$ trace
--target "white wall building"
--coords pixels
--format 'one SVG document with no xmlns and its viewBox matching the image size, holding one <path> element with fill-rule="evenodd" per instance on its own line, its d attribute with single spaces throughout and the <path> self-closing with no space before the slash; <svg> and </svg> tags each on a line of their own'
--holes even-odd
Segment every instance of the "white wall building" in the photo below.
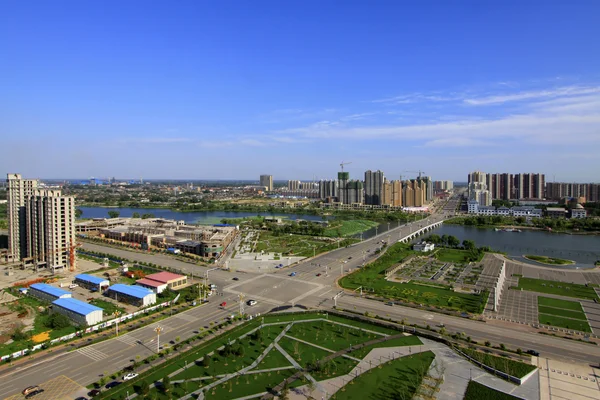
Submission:
<svg viewBox="0 0 600 400">
<path fill-rule="evenodd" d="M 103 316 L 103 309 L 92 305 L 82 301 L 71 298 L 61 298 L 52 302 L 52 307 L 51 311 L 54 313 L 59 313 L 65 315 L 74 323 L 81 326 L 90 326 L 102 322 Z"/>
</svg>

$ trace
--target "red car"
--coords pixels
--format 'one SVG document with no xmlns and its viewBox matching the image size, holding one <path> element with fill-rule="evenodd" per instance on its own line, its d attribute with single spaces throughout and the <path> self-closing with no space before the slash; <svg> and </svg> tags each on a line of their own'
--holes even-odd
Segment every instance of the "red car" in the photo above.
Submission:
<svg viewBox="0 0 600 400">
<path fill-rule="evenodd" d="M 221 307 L 225 307 L 226 306 L 226 302 L 222 302 L 220 305 Z"/>
<path fill-rule="evenodd" d="M 319 277 L 323 274 L 319 273 L 315 276 Z"/>
</svg>

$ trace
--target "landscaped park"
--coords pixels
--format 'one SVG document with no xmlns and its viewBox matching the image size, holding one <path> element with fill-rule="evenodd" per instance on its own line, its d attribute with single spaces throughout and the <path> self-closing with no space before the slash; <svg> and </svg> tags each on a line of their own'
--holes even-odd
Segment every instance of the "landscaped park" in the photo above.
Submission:
<svg viewBox="0 0 600 400">
<path fill-rule="evenodd" d="M 454 261 L 461 260 L 469 253 L 456 249 L 444 249 L 439 262 L 429 261 L 413 264 L 413 259 L 408 259 L 409 256 L 419 254 L 412 251 L 408 245 L 401 243 L 396 243 L 388 248 L 384 255 L 366 266 L 341 279 L 339 283 L 342 287 L 353 290 L 361 288 L 363 292 L 393 300 L 409 303 L 477 314 L 482 313 L 488 298 L 488 292 L 474 293 L 453 290 L 449 281 L 430 279 L 435 276 L 435 271 L 439 271 L 444 265 L 444 261 L 450 259 Z M 407 261 L 410 263 L 397 273 L 406 279 L 402 282 L 398 282 L 386 279 L 385 271 Z M 465 264 L 461 264 L 454 273 L 452 282 L 456 281 L 465 268 Z M 409 276 L 404 273 L 404 268 L 407 268 Z M 472 272 L 477 274 L 481 271 L 478 269 Z M 468 275 L 472 278 L 470 269 Z"/>
<path fill-rule="evenodd" d="M 372 369 L 368 367 L 356 368 L 363 358 L 370 365 L 370 354 L 373 349 L 382 348 L 391 349 L 406 346 L 418 346 L 423 345 L 419 338 L 387 327 L 334 315 L 313 313 L 279 315 L 273 314 L 257 318 L 188 351 L 143 374 L 134 380 L 126 382 L 101 394 L 101 399 L 124 399 L 127 393 L 138 393 L 138 398 L 147 399 L 195 398 L 199 395 L 206 399 L 234 399 L 247 396 L 274 393 L 284 394 L 291 388 L 304 386 L 310 390 L 319 390 L 319 382 L 336 378 L 338 391 L 331 398 L 352 399 L 352 392 L 344 386 L 359 384 L 364 393 L 377 393 L 381 391 L 380 384 L 384 379 L 387 383 L 386 391 L 396 394 L 401 397 L 377 397 L 382 398 L 411 398 L 426 375 L 434 356 L 432 352 L 415 350 L 408 355 L 391 357 L 383 362 L 378 358 Z"/>
<path fill-rule="evenodd" d="M 570 301 L 539 296 L 538 299 L 538 319 L 541 324 L 586 332 L 592 332 L 584 311 L 580 303 L 575 301 Z"/>
</svg>

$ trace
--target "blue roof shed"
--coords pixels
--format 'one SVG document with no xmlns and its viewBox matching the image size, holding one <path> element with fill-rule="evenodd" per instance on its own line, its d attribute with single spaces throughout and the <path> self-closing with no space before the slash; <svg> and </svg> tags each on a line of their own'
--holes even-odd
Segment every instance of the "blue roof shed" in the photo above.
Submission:
<svg viewBox="0 0 600 400">
<path fill-rule="evenodd" d="M 53 304 L 73 312 L 80 315 L 86 316 L 96 311 L 103 311 L 103 309 L 98 307 L 76 299 L 70 298 L 61 298 L 56 300 L 51 304 Z"/>
<path fill-rule="evenodd" d="M 115 284 L 110 287 L 110 290 L 115 292 L 120 293 L 137 298 L 142 299 L 147 296 L 155 293 L 153 291 L 143 287 L 135 285 Z"/>
<path fill-rule="evenodd" d="M 36 284 L 29 285 L 31 289 L 34 289 L 51 296 L 59 298 L 66 295 L 71 295 L 71 292 L 58 288 L 52 286 L 47 284 L 40 283 L 36 283 Z"/>
<path fill-rule="evenodd" d="M 79 274 L 74 277 L 78 280 L 80 280 L 84 281 L 97 285 L 99 285 L 103 283 L 108 282 L 107 279 L 87 274 Z"/>
</svg>

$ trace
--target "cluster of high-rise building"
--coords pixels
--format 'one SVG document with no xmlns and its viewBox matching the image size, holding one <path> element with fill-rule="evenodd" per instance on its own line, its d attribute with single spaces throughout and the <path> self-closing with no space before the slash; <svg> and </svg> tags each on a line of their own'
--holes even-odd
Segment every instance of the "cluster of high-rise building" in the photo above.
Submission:
<svg viewBox="0 0 600 400">
<path fill-rule="evenodd" d="M 517 174 L 501 173 L 487 173 L 479 171 L 475 171 L 468 174 L 468 185 L 469 199 L 478 201 L 480 205 L 489 206 L 493 199 L 511 200 L 530 199 L 541 199 L 545 198 L 545 175 L 537 173 L 521 173 Z"/>
<path fill-rule="evenodd" d="M 580 203 L 600 201 L 600 184 L 590 183 L 580 183 L 546 182 L 544 174 L 534 173 L 521 173 L 517 174 L 501 173 L 495 173 L 491 174 L 479 171 L 468 174 L 469 199 L 478 201 L 480 205 L 489 205 L 493 199 L 510 200 L 539 200 L 543 199 L 552 200 L 561 200 L 567 198 L 573 198 L 578 199 Z"/>
<path fill-rule="evenodd" d="M 567 198 L 577 199 L 577 203 L 596 202 L 600 202 L 600 184 L 596 183 L 575 183 L 553 182 L 546 182 L 546 198 L 552 200 L 561 200 Z"/>
<path fill-rule="evenodd" d="M 68 266 L 75 270 L 75 256 L 71 256 L 75 243 L 75 199 L 70 196 L 63 196 L 59 189 L 42 188 L 38 180 L 22 179 L 21 174 L 7 174 L 8 253 L 10 259 L 29 262 L 37 267 L 64 268 Z"/>
<path fill-rule="evenodd" d="M 350 172 L 339 172 L 336 180 L 321 180 L 314 182 L 306 182 L 298 180 L 288 180 L 286 188 L 278 189 L 278 193 L 285 196 L 290 196 L 321 199 L 330 204 L 402 207 L 422 207 L 433 199 L 434 191 L 447 191 L 453 188 L 452 181 L 433 182 L 430 177 L 419 177 L 415 179 L 405 180 L 388 180 L 381 170 L 374 171 L 368 170 L 364 176 L 364 180 L 350 179 Z M 268 183 L 272 181 L 272 177 L 262 175 L 260 181 L 262 186 L 268 187 Z"/>
</svg>

